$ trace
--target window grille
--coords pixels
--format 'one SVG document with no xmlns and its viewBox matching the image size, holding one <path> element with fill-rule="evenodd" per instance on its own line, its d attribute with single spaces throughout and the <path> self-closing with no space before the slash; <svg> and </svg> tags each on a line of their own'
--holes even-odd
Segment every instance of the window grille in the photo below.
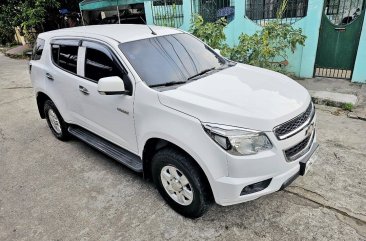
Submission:
<svg viewBox="0 0 366 241">
<path fill-rule="evenodd" d="M 164 0 L 166 1 L 162 0 L 157 0 L 153 1 L 153 6 L 159 6 L 172 5 L 176 4 L 177 5 L 183 5 L 183 0 Z"/>
<path fill-rule="evenodd" d="M 291 24 L 299 20 L 307 15 L 308 0 L 246 0 L 246 16 L 253 21 L 259 25 L 263 26 L 270 21 L 277 19 L 282 23 Z M 287 6 L 283 9 L 281 9 L 284 1 L 287 1 Z"/>
<path fill-rule="evenodd" d="M 234 5 L 234 1 L 232 0 L 192 0 L 193 10 L 193 12 L 197 13 L 202 16 L 205 21 L 208 22 L 214 22 L 219 19 L 221 18 L 225 18 L 229 22 L 233 20 L 235 11 Z"/>
<path fill-rule="evenodd" d="M 327 0 L 326 3 L 325 9 L 325 13 L 328 18 L 333 24 L 338 26 L 340 25 L 344 25 L 348 24 L 352 22 L 360 16 L 362 11 L 364 7 L 363 4 L 363 0 Z"/>
<path fill-rule="evenodd" d="M 334 15 L 339 13 L 339 10 L 340 0 L 327 0 L 326 3 L 326 15 Z"/>
<path fill-rule="evenodd" d="M 151 5 L 152 8 L 153 22 L 155 25 L 171 27 L 179 28 L 183 23 L 184 18 L 183 9 L 183 1 L 181 0 L 159 0 L 157 1 L 152 1 Z"/>
</svg>

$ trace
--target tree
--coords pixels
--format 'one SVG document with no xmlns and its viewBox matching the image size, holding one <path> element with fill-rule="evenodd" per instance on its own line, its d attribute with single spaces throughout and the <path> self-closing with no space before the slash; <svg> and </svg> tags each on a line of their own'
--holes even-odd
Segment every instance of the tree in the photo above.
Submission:
<svg viewBox="0 0 366 241">
<path fill-rule="evenodd" d="M 2 44 L 13 42 L 15 30 L 13 29 L 16 27 L 20 27 L 30 42 L 34 41 L 34 35 L 32 30 L 38 30 L 42 31 L 45 20 L 48 10 L 58 8 L 60 4 L 57 0 L 5 0 L 0 6 L 0 40 Z"/>
<path fill-rule="evenodd" d="M 19 3 L 21 2 L 18 0 L 4 0 L 4 1 L 0 6 L 0 44 L 4 45 L 4 44 L 13 42 L 14 41 L 14 37 L 15 31 L 14 27 L 20 25 L 19 19 L 14 16 L 19 16 L 20 12 Z"/>
<path fill-rule="evenodd" d="M 53 8 L 59 8 L 59 3 L 55 0 L 23 0 L 19 5 L 20 10 L 21 8 L 21 13 L 17 22 L 21 22 L 21 27 L 29 41 L 32 42 L 34 41 L 34 32 L 31 30 L 43 31 L 43 26 L 48 9 Z"/>
</svg>

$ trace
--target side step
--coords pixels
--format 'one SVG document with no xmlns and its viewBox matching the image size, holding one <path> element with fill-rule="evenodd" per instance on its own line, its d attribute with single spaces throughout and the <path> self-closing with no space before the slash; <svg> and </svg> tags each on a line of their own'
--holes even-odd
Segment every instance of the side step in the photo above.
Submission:
<svg viewBox="0 0 366 241">
<path fill-rule="evenodd" d="M 143 172 L 142 161 L 139 156 L 136 155 L 120 147 L 89 131 L 77 126 L 70 126 L 68 129 L 69 133 L 79 139 L 90 145 L 96 149 L 100 151 L 137 172 Z"/>
</svg>

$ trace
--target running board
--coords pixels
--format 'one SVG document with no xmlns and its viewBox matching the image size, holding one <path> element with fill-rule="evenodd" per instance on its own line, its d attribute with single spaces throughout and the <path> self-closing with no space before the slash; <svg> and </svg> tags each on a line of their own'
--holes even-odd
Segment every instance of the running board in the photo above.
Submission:
<svg viewBox="0 0 366 241">
<path fill-rule="evenodd" d="M 137 172 L 143 172 L 142 161 L 139 156 L 136 155 L 120 147 L 89 131 L 77 126 L 70 126 L 68 129 L 69 133 L 79 139 L 105 154 L 110 157 L 132 169 Z"/>
</svg>

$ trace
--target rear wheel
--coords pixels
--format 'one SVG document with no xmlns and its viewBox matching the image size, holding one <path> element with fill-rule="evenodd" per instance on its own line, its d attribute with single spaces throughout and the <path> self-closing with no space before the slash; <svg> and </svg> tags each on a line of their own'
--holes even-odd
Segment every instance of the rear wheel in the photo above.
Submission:
<svg viewBox="0 0 366 241">
<path fill-rule="evenodd" d="M 174 149 L 166 148 L 155 154 L 152 161 L 152 174 L 154 182 L 159 192 L 168 204 L 177 212 L 189 218 L 197 218 L 203 215 L 207 210 L 209 206 L 209 195 L 208 188 L 205 183 L 205 179 L 201 174 L 191 158 L 186 154 Z"/>
<path fill-rule="evenodd" d="M 47 100 L 44 105 L 44 111 L 45 115 L 48 125 L 55 137 L 59 139 L 64 141 L 68 139 L 69 138 L 69 134 L 67 129 L 68 127 L 67 123 L 65 122 L 54 104 L 51 100 Z"/>
</svg>

